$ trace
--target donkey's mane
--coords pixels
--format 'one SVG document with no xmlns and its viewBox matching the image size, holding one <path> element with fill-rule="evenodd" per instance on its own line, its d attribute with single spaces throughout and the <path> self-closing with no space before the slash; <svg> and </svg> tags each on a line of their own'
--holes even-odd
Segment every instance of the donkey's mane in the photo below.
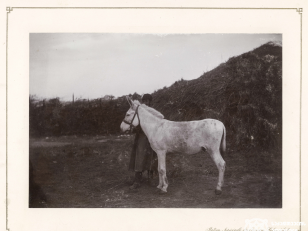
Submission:
<svg viewBox="0 0 308 231">
<path fill-rule="evenodd" d="M 157 118 L 163 119 L 164 117 L 161 113 L 153 108 L 148 106 L 144 104 L 141 104 L 138 100 L 134 100 L 133 102 L 138 105 L 145 109 L 149 112 L 156 117 L 159 117 Z"/>
</svg>

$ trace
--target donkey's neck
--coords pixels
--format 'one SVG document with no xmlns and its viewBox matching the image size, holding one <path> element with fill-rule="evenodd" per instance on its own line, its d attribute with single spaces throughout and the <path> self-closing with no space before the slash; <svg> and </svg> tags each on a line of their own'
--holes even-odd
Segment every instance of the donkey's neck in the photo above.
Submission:
<svg viewBox="0 0 308 231">
<path fill-rule="evenodd" d="M 163 119 L 157 118 L 157 117 L 153 115 L 145 109 L 141 107 L 139 107 L 139 113 L 140 123 L 141 127 L 148 138 L 149 139 L 150 139 L 158 126 L 162 123 Z"/>
</svg>

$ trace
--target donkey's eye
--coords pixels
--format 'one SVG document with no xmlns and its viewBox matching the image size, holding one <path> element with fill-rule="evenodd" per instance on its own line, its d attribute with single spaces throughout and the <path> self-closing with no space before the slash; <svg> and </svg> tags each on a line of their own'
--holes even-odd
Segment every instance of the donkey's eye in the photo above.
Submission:
<svg viewBox="0 0 308 231">
<path fill-rule="evenodd" d="M 127 117 L 131 115 L 130 114 L 126 114 Z"/>
</svg>

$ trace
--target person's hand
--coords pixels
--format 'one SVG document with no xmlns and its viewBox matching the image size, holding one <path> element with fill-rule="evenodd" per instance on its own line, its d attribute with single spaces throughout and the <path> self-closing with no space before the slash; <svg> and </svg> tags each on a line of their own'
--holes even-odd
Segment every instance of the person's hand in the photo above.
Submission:
<svg viewBox="0 0 308 231">
<path fill-rule="evenodd" d="M 135 127 L 132 128 L 132 133 L 139 133 L 141 129 L 141 127 L 139 126 Z"/>
</svg>

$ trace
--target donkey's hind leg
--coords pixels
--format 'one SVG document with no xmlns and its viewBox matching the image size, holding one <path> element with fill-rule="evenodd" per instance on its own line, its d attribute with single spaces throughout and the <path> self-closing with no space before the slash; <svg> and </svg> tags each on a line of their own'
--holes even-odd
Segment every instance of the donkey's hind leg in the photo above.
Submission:
<svg viewBox="0 0 308 231">
<path fill-rule="evenodd" d="M 221 189 L 223 185 L 224 181 L 224 176 L 225 168 L 226 164 L 221 155 L 219 151 L 220 150 L 218 150 L 210 152 L 210 155 L 216 165 L 217 168 L 219 173 L 218 182 L 215 192 L 216 195 L 220 195 L 222 193 L 222 189 Z"/>
</svg>

